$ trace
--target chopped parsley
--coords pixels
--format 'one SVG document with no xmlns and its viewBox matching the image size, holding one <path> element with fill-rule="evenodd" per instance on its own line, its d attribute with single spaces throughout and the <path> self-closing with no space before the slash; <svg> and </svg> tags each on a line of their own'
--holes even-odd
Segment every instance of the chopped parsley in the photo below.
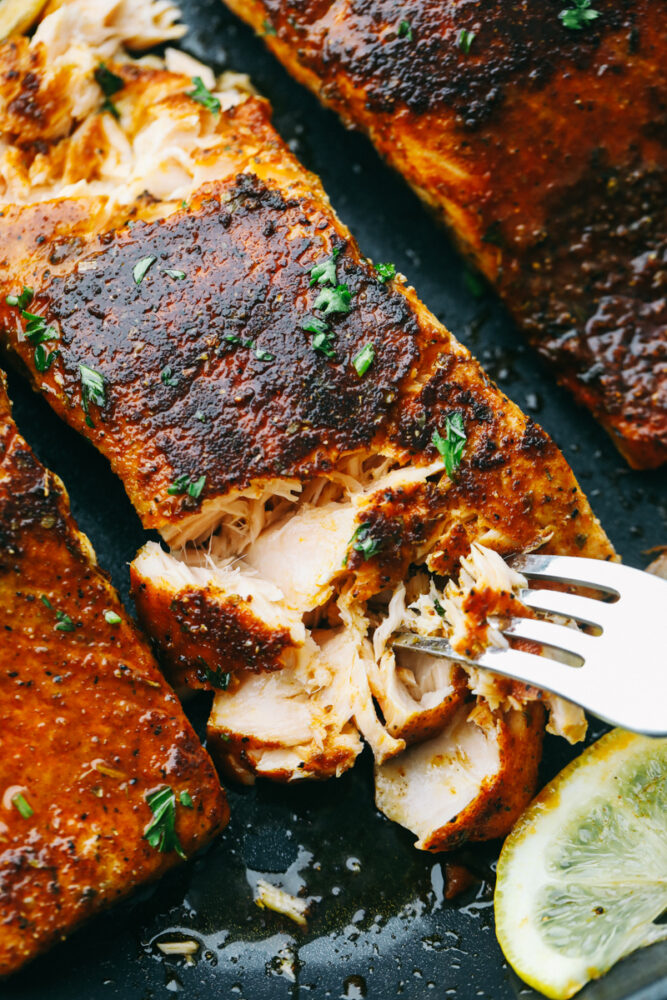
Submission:
<svg viewBox="0 0 667 1000">
<path fill-rule="evenodd" d="M 180 792 L 179 799 L 180 804 L 187 808 L 194 809 L 194 804 L 191 796 L 188 791 L 185 790 Z"/>
<path fill-rule="evenodd" d="M 216 114 L 220 112 L 221 106 L 219 99 L 212 94 L 205 85 L 200 76 L 196 76 L 191 79 L 194 85 L 194 90 L 186 92 L 187 96 L 204 107 L 211 113 Z"/>
<path fill-rule="evenodd" d="M 574 4 L 573 8 L 563 10 L 559 13 L 559 17 L 565 27 L 572 30 L 580 30 L 596 19 L 600 16 L 600 12 L 591 8 L 591 0 L 571 0 Z"/>
<path fill-rule="evenodd" d="M 169 487 L 167 491 L 169 495 L 179 495 L 186 494 L 196 499 L 200 497 L 206 483 L 206 475 L 200 476 L 197 480 L 193 480 L 184 473 L 175 479 Z"/>
<path fill-rule="evenodd" d="M 187 277 L 184 271 L 177 269 L 166 268 L 168 269 L 163 269 L 163 273 L 174 280 L 183 280 Z"/>
<path fill-rule="evenodd" d="M 464 282 L 469 292 L 476 298 L 482 298 L 485 292 L 485 288 L 483 283 L 479 276 L 472 271 L 466 270 L 464 274 Z"/>
<path fill-rule="evenodd" d="M 170 387 L 176 387 L 179 383 L 178 378 L 173 375 L 172 367 L 166 366 L 160 373 L 160 377 L 163 384 Z"/>
<path fill-rule="evenodd" d="M 101 111 L 106 111 L 112 114 L 117 120 L 121 117 L 117 107 L 111 100 L 112 96 L 124 88 L 125 84 L 124 80 L 109 69 L 103 61 L 98 65 L 93 74 L 96 82 L 104 95 L 105 99 L 101 107 Z"/>
<path fill-rule="evenodd" d="M 265 36 L 275 36 L 277 33 L 276 29 L 268 19 L 264 19 L 262 26 L 262 34 Z"/>
<path fill-rule="evenodd" d="M 93 403 L 102 408 L 106 403 L 105 380 L 101 374 L 88 366 L 80 363 L 79 367 L 81 382 L 82 404 L 88 426 L 95 427 L 89 412 L 90 403 Z"/>
<path fill-rule="evenodd" d="M 146 800 L 153 814 L 153 818 L 145 828 L 143 836 L 152 847 L 163 853 L 174 851 L 182 858 L 186 857 L 175 829 L 176 801 L 175 793 L 168 785 L 146 796 Z"/>
<path fill-rule="evenodd" d="M 323 288 L 314 304 L 315 308 L 321 310 L 325 316 L 332 313 L 348 313 L 350 309 L 351 294 L 346 284 L 340 284 L 334 287 L 327 287 Z"/>
<path fill-rule="evenodd" d="M 444 618 L 445 616 L 445 612 L 443 607 L 437 597 L 433 597 L 433 602 L 435 610 L 439 617 Z"/>
<path fill-rule="evenodd" d="M 22 317 L 26 322 L 23 333 L 26 339 L 34 348 L 34 363 L 37 371 L 41 373 L 47 372 L 55 358 L 59 356 L 60 351 L 51 351 L 43 345 L 47 342 L 58 339 L 58 334 L 54 326 L 47 325 L 45 317 L 28 311 L 27 307 L 34 297 L 34 291 L 25 285 L 20 295 L 7 295 L 6 300 L 8 305 L 19 308 Z"/>
<path fill-rule="evenodd" d="M 42 595 L 41 594 L 40 599 L 45 606 L 52 611 L 53 607 L 53 606 L 51 602 L 47 596 L 46 595 Z"/>
<path fill-rule="evenodd" d="M 382 542 L 371 537 L 371 527 L 370 523 L 366 522 L 359 525 L 348 542 L 348 547 L 351 545 L 353 549 L 363 555 L 364 560 L 368 560 L 382 548 Z M 344 561 L 344 566 L 347 561 L 347 554 Z"/>
<path fill-rule="evenodd" d="M 104 610 L 104 616 L 105 620 L 108 624 L 113 625 L 121 624 L 122 620 L 120 616 L 113 610 Z"/>
<path fill-rule="evenodd" d="M 476 35 L 475 31 L 470 31 L 466 29 L 461 29 L 458 34 L 456 43 L 461 51 L 468 55 L 470 49 Z"/>
<path fill-rule="evenodd" d="M 14 307 L 18 306 L 22 310 L 26 309 L 30 304 L 34 296 L 34 292 L 32 288 L 24 286 L 20 295 L 6 295 L 6 301 L 7 305 Z"/>
<path fill-rule="evenodd" d="M 75 625 L 71 618 L 63 612 L 58 610 L 56 613 L 57 622 L 54 630 L 66 632 L 71 632 L 75 630 Z"/>
<path fill-rule="evenodd" d="M 367 343 L 355 357 L 352 362 L 356 370 L 359 377 L 363 377 L 370 367 L 374 360 L 375 356 L 375 350 L 372 343 Z"/>
<path fill-rule="evenodd" d="M 310 281 L 310 288 L 316 284 L 335 286 L 337 282 L 336 269 L 336 260 L 340 253 L 340 248 L 335 248 L 331 257 L 322 262 L 313 265 L 310 269 L 311 280 Z"/>
<path fill-rule="evenodd" d="M 433 434 L 432 442 L 440 454 L 444 461 L 446 473 L 451 478 L 454 471 L 459 468 L 467 437 L 465 431 L 462 417 L 460 413 L 454 413 L 447 416 L 444 437 L 436 429 Z"/>
<path fill-rule="evenodd" d="M 311 342 L 313 349 L 323 354 L 328 357 L 335 357 L 335 353 L 333 345 L 333 333 L 325 322 L 316 317 L 310 316 L 303 321 L 302 326 L 303 330 L 314 334 Z"/>
<path fill-rule="evenodd" d="M 17 792 L 12 796 L 11 801 L 12 804 L 24 819 L 28 819 L 34 815 L 34 811 L 24 796 L 21 792 Z"/>
<path fill-rule="evenodd" d="M 396 275 L 396 266 L 392 263 L 379 263 L 374 267 L 379 281 L 383 283 L 393 279 Z"/>
<path fill-rule="evenodd" d="M 140 285 L 149 269 L 153 265 L 158 258 L 154 255 L 149 255 L 140 259 L 133 267 L 133 277 L 136 284 Z"/>
<path fill-rule="evenodd" d="M 211 669 L 208 665 L 204 663 L 205 678 L 211 683 L 214 688 L 221 690 L 227 690 L 231 679 L 231 673 L 222 671 L 219 667 L 215 670 Z"/>
<path fill-rule="evenodd" d="M 409 41 L 413 41 L 413 33 L 412 28 L 410 22 L 406 20 L 402 20 L 399 25 L 398 32 L 398 38 L 404 38 Z"/>
<path fill-rule="evenodd" d="M 275 360 L 275 355 L 268 351 L 261 349 L 255 349 L 255 356 L 258 360 L 265 361 L 269 362 Z"/>
</svg>

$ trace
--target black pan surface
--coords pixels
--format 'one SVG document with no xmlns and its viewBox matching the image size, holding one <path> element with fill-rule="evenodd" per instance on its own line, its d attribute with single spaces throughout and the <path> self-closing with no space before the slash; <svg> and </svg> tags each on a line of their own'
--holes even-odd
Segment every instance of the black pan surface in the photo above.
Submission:
<svg viewBox="0 0 667 1000">
<path fill-rule="evenodd" d="M 507 1000 L 538 998 L 508 968 L 495 941 L 492 912 L 493 872 L 499 844 L 470 848 L 463 859 L 479 880 L 453 903 L 443 899 L 444 857 L 415 852 L 410 834 L 378 815 L 373 804 L 369 753 L 339 781 L 286 789 L 261 783 L 249 790 L 229 789 L 233 820 L 224 834 L 208 852 L 94 922 L 0 988 L 1 1000 L 159 1000 L 173 996 L 188 1000 L 321 1000 L 325 998 Z M 183 47 L 217 68 L 248 71 L 257 87 L 275 105 L 275 125 L 307 167 L 319 173 L 339 215 L 350 226 L 365 253 L 377 261 L 394 261 L 434 312 L 472 350 L 501 388 L 546 428 L 563 449 L 619 552 L 632 566 L 645 567 L 651 547 L 667 544 L 667 473 L 631 473 L 598 425 L 559 388 L 536 355 L 527 347 L 491 291 L 473 292 L 466 268 L 443 233 L 399 178 L 384 166 L 365 139 L 348 131 L 287 75 L 257 39 L 214 0 L 180 0 L 190 31 Z M 19 427 L 44 462 L 62 476 L 70 492 L 74 514 L 129 605 L 129 563 L 146 536 L 120 485 L 96 451 L 57 420 L 46 404 L 14 375 L 9 384 Z M 580 1000 L 665 1000 L 667 996 L 667 945 L 659 945 L 625 960 L 608 976 L 584 989 Z M 262 874 L 293 892 L 304 886 L 314 901 L 308 930 L 303 932 L 285 918 L 254 906 L 251 887 Z M 182 934 L 202 944 L 196 962 L 161 958 L 155 942 Z M 545 781 L 574 755 L 564 742 L 548 737 L 543 766 Z M 192 719 L 201 726 L 206 716 L 206 697 L 191 704 Z M 605 727 L 593 721 L 590 738 L 598 737 Z M 635 690 L 628 665 L 630 696 L 651 696 Z"/>
</svg>

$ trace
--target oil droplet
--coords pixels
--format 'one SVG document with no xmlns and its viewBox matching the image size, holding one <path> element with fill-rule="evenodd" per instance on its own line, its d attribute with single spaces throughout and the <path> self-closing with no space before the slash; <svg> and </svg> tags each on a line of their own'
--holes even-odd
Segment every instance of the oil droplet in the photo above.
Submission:
<svg viewBox="0 0 667 1000">
<path fill-rule="evenodd" d="M 345 1000 L 363 1000 L 367 994 L 367 987 L 365 979 L 360 975 L 352 975 L 345 979 L 343 986 L 344 991 L 340 996 Z"/>
<path fill-rule="evenodd" d="M 357 873 L 360 872 L 362 867 L 361 862 L 358 858 L 354 857 L 349 857 L 345 863 L 346 867 L 349 871 Z"/>
</svg>

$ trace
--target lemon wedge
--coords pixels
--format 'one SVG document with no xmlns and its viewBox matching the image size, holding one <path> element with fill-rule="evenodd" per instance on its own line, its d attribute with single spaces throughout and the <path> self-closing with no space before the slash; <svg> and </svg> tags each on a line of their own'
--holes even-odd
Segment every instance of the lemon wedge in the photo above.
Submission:
<svg viewBox="0 0 667 1000">
<path fill-rule="evenodd" d="M 27 31 L 36 20 L 46 4 L 47 0 L 0 0 L 0 41 L 11 35 Z"/>
<path fill-rule="evenodd" d="M 592 745 L 549 783 L 522 815 L 504 844 L 498 864 L 495 897 L 496 932 L 504 955 L 522 980 L 554 1000 L 564 1000 L 574 995 L 588 980 L 601 976 L 622 957 L 640 947 L 667 938 L 667 924 L 655 922 L 667 908 L 667 739 L 651 739 L 615 729 Z"/>
</svg>

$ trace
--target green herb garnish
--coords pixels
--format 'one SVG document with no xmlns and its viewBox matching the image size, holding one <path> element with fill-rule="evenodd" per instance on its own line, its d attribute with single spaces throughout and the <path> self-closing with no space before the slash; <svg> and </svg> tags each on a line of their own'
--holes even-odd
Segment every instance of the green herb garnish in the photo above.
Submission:
<svg viewBox="0 0 667 1000">
<path fill-rule="evenodd" d="M 485 292 L 484 284 L 478 275 L 471 271 L 466 270 L 464 274 L 464 282 L 468 290 L 474 297 L 479 298 L 483 297 Z"/>
<path fill-rule="evenodd" d="M 146 796 L 146 800 L 153 814 L 153 818 L 145 828 L 143 836 L 152 847 L 163 853 L 174 851 L 182 858 L 186 857 L 175 829 L 176 799 L 174 792 L 168 785 L 159 790 Z"/>
<path fill-rule="evenodd" d="M 28 819 L 34 815 L 34 811 L 22 793 L 18 792 L 12 796 L 11 801 L 13 805 L 24 819 Z"/>
<path fill-rule="evenodd" d="M 269 362 L 275 359 L 275 355 L 268 351 L 260 349 L 255 349 L 255 356 L 258 360 L 265 361 Z"/>
<path fill-rule="evenodd" d="M 172 370 L 170 366 L 166 366 L 160 373 L 160 377 L 163 384 L 170 387 L 174 387 L 178 385 L 179 381 L 177 377 L 174 377 Z"/>
<path fill-rule="evenodd" d="M 433 434 L 432 442 L 440 454 L 444 461 L 446 473 L 451 478 L 454 471 L 459 468 L 467 438 L 464 428 L 463 419 L 460 413 L 454 413 L 446 416 L 445 433 L 443 437 L 436 429 Z"/>
<path fill-rule="evenodd" d="M 120 119 L 120 114 L 117 108 L 110 98 L 119 91 L 124 88 L 125 84 L 124 80 L 119 76 L 109 70 L 105 63 L 101 62 L 93 73 L 96 82 L 102 91 L 105 98 L 100 110 L 110 112 L 116 119 Z"/>
<path fill-rule="evenodd" d="M 262 34 L 265 36 L 274 36 L 278 33 L 275 28 L 268 19 L 264 19 L 262 26 Z"/>
<path fill-rule="evenodd" d="M 364 560 L 368 560 L 382 548 L 383 542 L 372 538 L 371 533 L 371 527 L 370 523 L 366 522 L 359 525 L 351 537 L 348 543 L 348 547 L 351 545 L 353 549 L 363 555 Z M 347 554 L 343 564 L 347 564 Z"/>
<path fill-rule="evenodd" d="M 82 403 L 83 410 L 86 415 L 86 423 L 91 427 L 95 427 L 89 413 L 89 407 L 92 402 L 99 407 L 103 407 L 106 403 L 105 380 L 103 376 L 95 370 L 84 364 L 80 364 L 79 368 L 81 381 Z"/>
<path fill-rule="evenodd" d="M 186 493 L 193 498 L 199 498 L 206 484 L 206 475 L 202 475 L 195 481 L 183 473 L 175 479 L 169 487 L 167 491 L 169 495 L 181 495 Z"/>
<path fill-rule="evenodd" d="M 466 29 L 462 29 L 458 32 L 456 45 L 467 55 L 470 51 L 471 46 L 476 34 L 474 31 L 470 31 Z"/>
<path fill-rule="evenodd" d="M 373 362 L 375 355 L 374 347 L 372 343 L 367 343 L 355 357 L 352 362 L 360 378 L 364 376 Z"/>
<path fill-rule="evenodd" d="M 42 344 L 38 344 L 34 351 L 34 362 L 37 371 L 41 373 L 47 372 L 53 362 L 60 354 L 59 350 L 53 351 L 49 351 Z"/>
<path fill-rule="evenodd" d="M 214 688 L 221 690 L 227 690 L 231 679 L 231 673 L 222 671 L 220 668 L 213 670 L 203 661 L 202 661 L 204 669 L 205 677 Z"/>
<path fill-rule="evenodd" d="M 402 20 L 399 25 L 398 32 L 398 38 L 404 38 L 409 41 L 413 41 L 413 33 L 412 28 L 410 22 L 406 20 Z"/>
<path fill-rule="evenodd" d="M 6 296 L 6 303 L 10 306 L 17 306 L 22 310 L 26 309 L 30 304 L 34 297 L 34 293 L 33 289 L 27 286 L 24 286 L 22 292 L 18 296 L 11 294 Z"/>
<path fill-rule="evenodd" d="M 133 277 L 136 284 L 140 285 L 150 267 L 154 264 L 157 259 L 157 257 L 153 255 L 149 255 L 140 259 L 133 267 Z"/>
<path fill-rule="evenodd" d="M 314 333 L 311 343 L 313 349 L 321 353 L 330 358 L 335 357 L 335 352 L 333 342 L 334 334 L 325 322 L 316 317 L 310 316 L 303 321 L 302 326 L 303 331 Z"/>
<path fill-rule="evenodd" d="M 316 284 L 335 286 L 337 281 L 336 272 L 336 260 L 340 253 L 340 248 L 335 248 L 331 257 L 322 262 L 313 265 L 310 269 L 311 280 L 310 281 L 310 288 Z"/>
<path fill-rule="evenodd" d="M 205 85 L 200 76 L 192 77 L 194 89 L 185 93 L 190 98 L 203 106 L 211 113 L 216 114 L 220 112 L 221 106 L 219 99 L 212 94 Z"/>
<path fill-rule="evenodd" d="M 559 13 L 559 17 L 565 27 L 572 30 L 580 30 L 600 16 L 600 12 L 591 8 L 591 0 L 571 0 L 574 4 L 573 8 L 563 10 Z"/>
<path fill-rule="evenodd" d="M 179 799 L 180 804 L 187 808 L 194 809 L 194 804 L 191 796 L 188 791 L 185 790 L 180 792 Z"/>
<path fill-rule="evenodd" d="M 51 602 L 47 596 L 45 595 L 40 595 L 40 599 L 45 606 L 52 611 L 53 607 L 53 606 Z"/>
<path fill-rule="evenodd" d="M 72 620 L 68 615 L 61 611 L 56 611 L 56 616 L 57 622 L 54 630 L 66 632 L 71 632 L 75 630 L 75 626 Z"/>
<path fill-rule="evenodd" d="M 113 625 L 121 624 L 122 620 L 121 616 L 112 610 L 104 610 L 104 616 L 105 620 L 108 624 Z"/>
<path fill-rule="evenodd" d="M 392 263 L 379 263 L 374 267 L 379 281 L 383 283 L 393 279 L 396 275 L 396 266 Z"/>
<path fill-rule="evenodd" d="M 182 270 L 174 269 L 166 268 L 168 269 L 163 269 L 163 273 L 174 280 L 183 280 L 186 278 L 186 274 Z"/>
<path fill-rule="evenodd" d="M 351 294 L 346 284 L 340 284 L 334 287 L 327 287 L 323 288 L 314 304 L 315 308 L 321 310 L 325 316 L 332 313 L 348 313 L 350 309 Z"/>
</svg>

